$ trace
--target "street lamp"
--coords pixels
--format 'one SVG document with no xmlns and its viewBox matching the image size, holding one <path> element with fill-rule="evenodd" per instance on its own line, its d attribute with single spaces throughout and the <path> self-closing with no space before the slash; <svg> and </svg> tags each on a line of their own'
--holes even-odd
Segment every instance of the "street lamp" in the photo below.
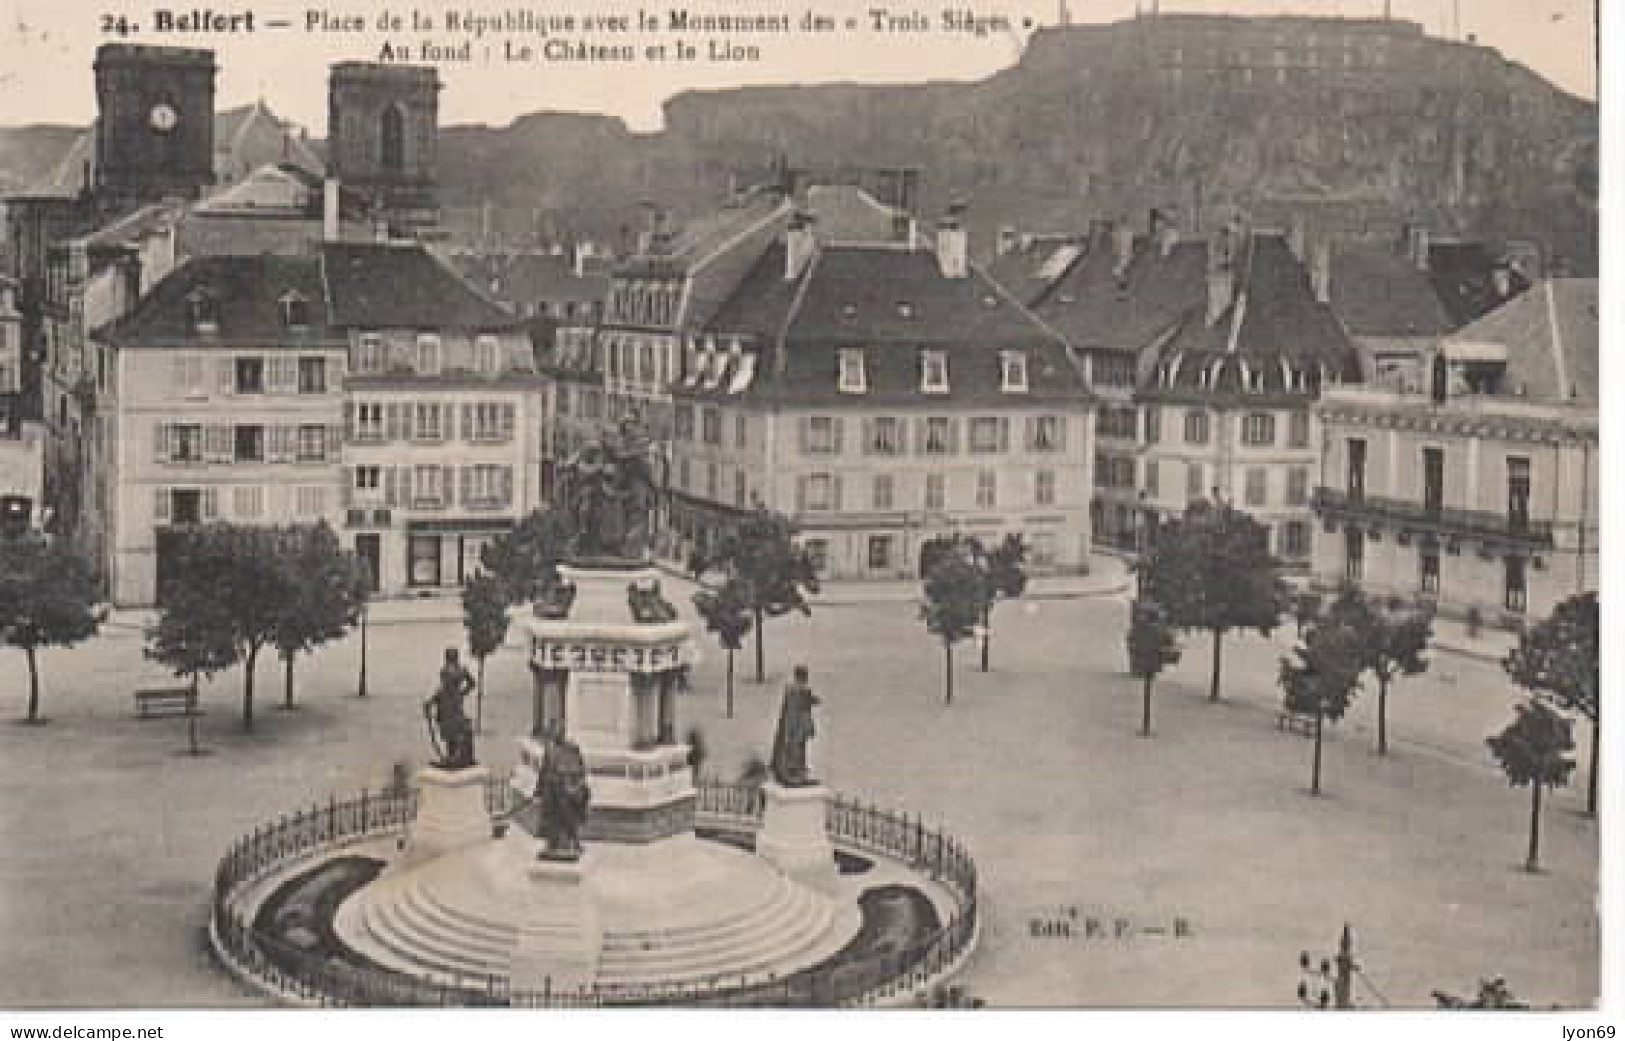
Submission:
<svg viewBox="0 0 1625 1041">
<path fill-rule="evenodd" d="M 1304 976 L 1299 982 L 1296 993 L 1301 1004 L 1308 1008 L 1322 1010 L 1333 1008 L 1340 1010 L 1352 1009 L 1351 987 L 1353 973 L 1359 968 L 1353 957 L 1351 928 L 1345 923 L 1339 941 L 1336 956 L 1320 956 L 1317 964 L 1308 951 L 1301 952 L 1298 964 Z"/>
<path fill-rule="evenodd" d="M 363 698 L 368 697 L 367 653 L 368 647 L 368 624 L 370 612 L 370 603 L 375 581 L 371 564 L 366 558 L 361 558 L 362 582 L 362 602 L 360 616 L 360 659 L 357 692 L 357 696 Z"/>
</svg>

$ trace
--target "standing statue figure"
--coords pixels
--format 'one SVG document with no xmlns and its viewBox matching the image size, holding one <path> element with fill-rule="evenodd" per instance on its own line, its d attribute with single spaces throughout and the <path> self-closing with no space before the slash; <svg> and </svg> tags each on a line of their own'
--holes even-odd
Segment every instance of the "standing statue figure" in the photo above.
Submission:
<svg viewBox="0 0 1625 1041">
<path fill-rule="evenodd" d="M 651 517 L 656 501 L 658 455 L 635 417 L 629 416 L 621 421 L 617 430 L 579 450 L 561 465 L 561 500 L 574 524 L 577 552 L 585 557 L 602 556 L 640 560 L 647 549 Z"/>
<path fill-rule="evenodd" d="M 807 744 L 815 735 L 813 708 L 821 703 L 810 688 L 808 668 L 798 664 L 793 671 L 793 679 L 785 687 L 778 724 L 773 743 L 770 768 L 773 778 L 781 785 L 788 787 L 808 786 L 817 783 L 810 775 L 807 756 Z"/>
<path fill-rule="evenodd" d="M 446 771 L 474 766 L 474 729 L 462 703 L 476 685 L 472 674 L 461 664 L 456 648 L 447 648 L 436 691 L 424 704 L 425 717 L 432 723 L 430 738 L 440 759 L 437 765 Z"/>
<path fill-rule="evenodd" d="M 582 855 L 580 832 L 586 820 L 590 794 L 585 761 L 579 747 L 565 735 L 559 721 L 553 720 L 544 726 L 545 755 L 538 774 L 534 797 L 538 807 L 538 836 L 546 842 L 546 848 L 538 855 L 545 860 L 575 861 Z"/>
</svg>

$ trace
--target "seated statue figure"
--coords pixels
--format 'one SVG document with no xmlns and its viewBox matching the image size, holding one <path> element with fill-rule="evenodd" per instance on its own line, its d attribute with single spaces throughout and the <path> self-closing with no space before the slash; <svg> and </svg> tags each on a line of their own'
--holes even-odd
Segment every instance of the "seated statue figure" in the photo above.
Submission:
<svg viewBox="0 0 1625 1041">
<path fill-rule="evenodd" d="M 584 758 L 578 746 L 565 735 L 557 720 L 545 724 L 543 735 L 546 746 L 546 754 L 538 774 L 534 797 L 538 807 L 538 835 L 546 844 L 539 857 L 546 860 L 575 861 L 582 855 L 580 832 L 586 820 L 590 795 Z"/>
</svg>

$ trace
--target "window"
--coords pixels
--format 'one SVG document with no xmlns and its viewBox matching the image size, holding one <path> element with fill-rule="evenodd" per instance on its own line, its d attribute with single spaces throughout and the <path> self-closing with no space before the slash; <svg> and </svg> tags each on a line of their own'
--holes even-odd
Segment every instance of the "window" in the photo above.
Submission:
<svg viewBox="0 0 1625 1041">
<path fill-rule="evenodd" d="M 1504 606 L 1509 611 L 1520 613 L 1525 612 L 1527 605 L 1527 559 L 1520 556 L 1506 556 L 1504 560 Z"/>
<path fill-rule="evenodd" d="M 295 512 L 298 517 L 314 517 L 319 516 L 325 511 L 326 489 L 321 486 L 298 486 L 295 490 Z"/>
<path fill-rule="evenodd" d="M 355 366 L 357 374 L 379 374 L 387 371 L 387 351 L 381 335 L 374 333 L 365 333 L 360 335 L 357 345 Z"/>
<path fill-rule="evenodd" d="M 355 436 L 357 441 L 382 441 L 385 436 L 385 411 L 382 403 L 362 403 L 355 406 Z"/>
<path fill-rule="evenodd" d="M 947 359 L 945 352 L 938 350 L 924 350 L 921 355 L 921 392 L 926 393 L 947 393 L 949 389 Z"/>
<path fill-rule="evenodd" d="M 720 411 L 715 408 L 706 408 L 702 414 L 703 434 L 703 439 L 706 444 L 715 445 L 720 445 L 722 440 L 721 428 L 722 428 Z"/>
<path fill-rule="evenodd" d="M 1289 470 L 1287 476 L 1286 501 L 1288 505 L 1295 506 L 1305 505 L 1308 500 L 1308 491 L 1309 471 L 1305 468 L 1297 467 Z"/>
<path fill-rule="evenodd" d="M 1251 413 L 1244 418 L 1243 429 L 1243 443 L 1250 446 L 1261 447 L 1273 446 L 1275 442 L 1275 417 L 1267 413 Z"/>
<path fill-rule="evenodd" d="M 691 489 L 691 466 L 690 461 L 687 457 L 679 458 L 678 477 L 678 481 L 679 487 L 686 491 Z"/>
<path fill-rule="evenodd" d="M 442 543 L 440 534 L 408 535 L 407 555 L 408 559 L 408 583 L 413 586 L 427 586 L 438 585 L 442 579 L 441 559 Z"/>
<path fill-rule="evenodd" d="M 1033 451 L 1038 452 L 1054 452 L 1062 450 L 1064 446 L 1064 418 L 1059 416 L 1046 415 L 1036 417 L 1033 430 Z"/>
<path fill-rule="evenodd" d="M 262 517 L 264 510 L 264 489 L 257 486 L 239 486 L 232 489 L 232 511 L 235 516 L 242 519 L 256 519 Z"/>
<path fill-rule="evenodd" d="M 969 420 L 969 448 L 972 453 L 985 454 L 999 451 L 1001 447 L 1001 420 L 997 418 L 979 417 Z"/>
<path fill-rule="evenodd" d="M 680 404 L 675 407 L 674 418 L 675 437 L 680 440 L 690 440 L 694 437 L 695 424 L 694 426 L 695 415 L 694 406 L 690 404 Z"/>
<path fill-rule="evenodd" d="M 376 499 L 382 491 L 381 476 L 381 467 L 376 465 L 362 465 L 354 468 L 353 485 L 357 498 L 366 499 Z"/>
<path fill-rule="evenodd" d="M 440 336 L 432 334 L 420 334 L 416 341 L 415 369 L 418 375 L 427 376 L 440 375 L 442 361 Z"/>
<path fill-rule="evenodd" d="M 497 337 L 489 334 L 483 334 L 476 337 L 474 345 L 475 353 L 475 367 L 478 372 L 485 375 L 495 375 L 499 372 L 500 364 L 500 351 Z"/>
<path fill-rule="evenodd" d="M 472 420 L 472 431 L 467 431 L 469 440 L 487 442 L 501 442 L 511 440 L 514 426 L 514 406 L 510 404 L 484 402 L 471 406 L 465 405 L 465 426 Z"/>
<path fill-rule="evenodd" d="M 1001 351 L 1001 374 L 1002 390 L 1007 393 L 1025 393 L 1029 389 L 1026 357 L 1023 352 L 1013 350 Z"/>
<path fill-rule="evenodd" d="M 327 428 L 322 425 L 300 425 L 297 434 L 296 459 L 300 462 L 320 462 L 325 460 L 327 455 Z"/>
<path fill-rule="evenodd" d="M 1111 457 L 1101 452 L 1096 452 L 1094 457 L 1093 474 L 1093 485 L 1098 488 L 1110 488 L 1112 468 Z"/>
<path fill-rule="evenodd" d="M 1246 506 L 1264 506 L 1267 496 L 1267 473 L 1262 467 L 1247 468 L 1245 475 L 1245 486 L 1244 493 Z"/>
<path fill-rule="evenodd" d="M 838 392 L 843 393 L 860 394 L 866 391 L 866 376 L 863 350 L 854 348 L 840 349 L 839 359 Z"/>
<path fill-rule="evenodd" d="M 262 462 L 265 458 L 265 431 L 263 426 L 236 426 L 234 433 L 234 443 L 233 458 L 235 462 Z"/>
<path fill-rule="evenodd" d="M 1205 477 L 1203 464 L 1198 463 L 1187 463 L 1186 470 L 1186 493 L 1187 503 L 1203 498 L 1205 494 Z"/>
<path fill-rule="evenodd" d="M 1184 441 L 1189 444 L 1207 444 L 1209 440 L 1209 415 L 1203 411 L 1191 411 L 1186 413 L 1184 420 Z"/>
<path fill-rule="evenodd" d="M 217 330 L 219 319 L 219 304 L 213 294 L 201 288 L 193 290 L 186 298 L 189 321 L 194 332 L 211 333 Z"/>
<path fill-rule="evenodd" d="M 748 447 L 748 423 L 747 416 L 742 413 L 735 417 L 735 447 L 742 449 Z"/>
<path fill-rule="evenodd" d="M 900 425 L 897 419 L 889 417 L 876 418 L 872 423 L 870 447 L 873 454 L 894 455 L 900 451 Z"/>
<path fill-rule="evenodd" d="M 1134 407 L 1104 407 L 1098 414 L 1097 428 L 1100 435 L 1108 438 L 1132 441 L 1136 440 L 1138 433 L 1138 417 Z"/>
<path fill-rule="evenodd" d="M 718 501 L 720 477 L 718 464 L 710 461 L 707 465 L 706 478 L 706 497 L 714 502 Z"/>
<path fill-rule="evenodd" d="M 1144 490 L 1148 498 L 1155 499 L 1160 495 L 1160 464 L 1158 460 L 1151 459 L 1146 461 L 1144 469 Z"/>
<path fill-rule="evenodd" d="M 508 467 L 492 464 L 478 464 L 465 469 L 463 496 L 465 505 L 477 508 L 493 508 L 507 505 L 511 483 L 511 472 Z"/>
<path fill-rule="evenodd" d="M 808 539 L 802 544 L 813 570 L 815 574 L 821 575 L 827 572 L 828 566 L 828 544 L 826 540 L 820 539 Z"/>
<path fill-rule="evenodd" d="M 437 403 L 416 403 L 414 407 L 414 439 L 425 441 L 438 441 L 443 439 L 442 420 L 442 406 Z"/>
<path fill-rule="evenodd" d="M 170 460 L 174 462 L 193 463 L 202 461 L 203 435 L 201 426 L 193 424 L 184 424 L 170 427 Z"/>
<path fill-rule="evenodd" d="M 1309 423 L 1309 416 L 1307 412 L 1295 411 L 1289 416 L 1289 432 L 1288 437 L 1289 447 L 1296 448 L 1308 448 L 1310 438 Z"/>
<path fill-rule="evenodd" d="M 585 418 L 589 420 L 597 420 L 601 418 L 602 412 L 602 393 L 595 389 L 588 389 L 585 394 L 583 409 Z"/>
<path fill-rule="evenodd" d="M 835 450 L 834 420 L 829 417 L 810 417 L 807 422 L 807 450 L 809 454 L 833 454 Z"/>
<path fill-rule="evenodd" d="M 924 449 L 927 454 L 945 455 L 950 453 L 951 423 L 947 417 L 927 417 L 926 424 Z"/>
<path fill-rule="evenodd" d="M 302 394 L 320 394 L 327 392 L 327 382 L 326 359 L 321 357 L 301 357 L 298 361 L 298 391 Z"/>
<path fill-rule="evenodd" d="M 1364 532 L 1359 528 L 1351 526 L 1345 531 L 1345 578 L 1351 581 L 1359 581 L 1363 576 L 1365 540 Z"/>
<path fill-rule="evenodd" d="M 736 506 L 746 507 L 748 497 L 747 476 L 744 470 L 736 470 L 734 476 L 734 502 Z"/>
<path fill-rule="evenodd" d="M 873 508 L 878 511 L 892 510 L 893 506 L 894 494 L 894 478 L 888 474 L 879 474 L 874 477 L 872 493 L 872 500 Z"/>
<path fill-rule="evenodd" d="M 289 292 L 282 295 L 278 300 L 281 320 L 284 327 L 295 329 L 307 328 L 309 324 L 309 303 L 303 295 L 296 292 Z"/>
<path fill-rule="evenodd" d="M 1427 447 L 1422 449 L 1423 475 L 1423 508 L 1428 514 L 1437 515 L 1442 511 L 1444 494 L 1444 472 L 1445 454 L 1443 448 Z"/>
<path fill-rule="evenodd" d="M 944 474 L 927 474 L 925 480 L 924 509 L 931 511 L 941 511 L 945 509 L 946 491 Z"/>
<path fill-rule="evenodd" d="M 1056 563 L 1057 555 L 1057 536 L 1052 532 L 1039 532 L 1033 534 L 1029 541 L 1032 548 L 1032 561 L 1035 566 L 1041 568 L 1051 567 Z"/>
<path fill-rule="evenodd" d="M 1034 501 L 1037 506 L 1054 506 L 1056 499 L 1056 476 L 1055 471 L 1048 469 L 1040 469 L 1035 472 L 1034 487 Z"/>
<path fill-rule="evenodd" d="M 1352 500 L 1362 499 L 1366 482 L 1366 469 L 1367 441 L 1359 438 L 1351 438 L 1346 441 L 1347 455 L 1347 495 Z"/>
<path fill-rule="evenodd" d="M 893 538 L 888 535 L 875 535 L 868 538 L 868 565 L 871 570 L 890 570 L 893 566 Z"/>
<path fill-rule="evenodd" d="M 997 470 L 982 470 L 977 472 L 976 491 L 976 505 L 980 508 L 990 508 L 997 505 Z"/>
<path fill-rule="evenodd" d="M 1302 521 L 1288 521 L 1282 526 L 1281 553 L 1285 558 L 1302 558 L 1309 553 L 1309 525 Z"/>
<path fill-rule="evenodd" d="M 1529 523 L 1529 507 L 1531 484 L 1530 460 L 1525 457 L 1507 457 L 1506 462 L 1508 504 L 1507 508 L 1508 524 L 1511 529 L 1518 532 L 1526 531 Z"/>
<path fill-rule="evenodd" d="M 1146 444 L 1159 444 L 1161 437 L 1161 418 L 1160 409 L 1156 406 L 1146 406 L 1144 410 L 1144 439 Z"/>
<path fill-rule="evenodd" d="M 806 496 L 805 501 L 806 509 L 810 511 L 826 511 L 832 509 L 832 493 L 833 481 L 830 475 L 824 474 L 815 474 L 806 478 Z"/>
<path fill-rule="evenodd" d="M 414 505 L 427 506 L 437 506 L 441 504 L 443 492 L 442 467 L 438 465 L 416 465 L 413 470 L 413 483 L 412 494 Z"/>
<path fill-rule="evenodd" d="M 248 357 L 235 359 L 235 391 L 240 394 L 261 394 L 265 392 L 265 367 L 263 359 L 256 357 Z"/>
<path fill-rule="evenodd" d="M 1422 593 L 1438 594 L 1440 589 L 1440 559 L 1438 546 L 1435 542 L 1422 545 L 1418 550 L 1419 572 L 1419 582 Z"/>
</svg>

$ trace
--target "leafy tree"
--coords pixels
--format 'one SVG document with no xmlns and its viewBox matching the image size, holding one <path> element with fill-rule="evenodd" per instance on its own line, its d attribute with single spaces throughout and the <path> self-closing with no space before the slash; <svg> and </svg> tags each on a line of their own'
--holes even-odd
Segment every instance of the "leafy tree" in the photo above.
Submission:
<svg viewBox="0 0 1625 1041">
<path fill-rule="evenodd" d="M 276 532 L 275 549 L 284 572 L 285 595 L 279 609 L 272 641 L 285 668 L 284 709 L 294 708 L 294 669 L 296 656 L 343 637 L 358 621 L 368 593 L 369 579 L 359 558 L 343 549 L 337 534 L 324 522 L 311 526 L 296 526 Z"/>
<path fill-rule="evenodd" d="M 726 652 L 726 715 L 731 719 L 734 714 L 734 697 L 735 653 L 742 648 L 744 640 L 754 626 L 753 611 L 743 584 L 737 578 L 729 578 L 717 589 L 702 589 L 691 598 L 704 621 L 708 631 L 714 634 Z"/>
<path fill-rule="evenodd" d="M 166 666 L 177 676 L 188 681 L 195 696 L 200 677 L 211 677 L 232 667 L 239 659 L 234 629 L 230 621 L 205 592 L 184 583 L 177 583 L 166 591 L 163 607 L 155 624 L 146 630 L 145 656 Z M 195 724 L 192 733 L 195 742 Z"/>
<path fill-rule="evenodd" d="M 953 648 L 956 643 L 973 635 L 976 627 L 986 614 L 989 592 L 982 572 L 965 552 L 944 553 L 932 564 L 924 583 L 925 598 L 920 610 L 928 631 L 942 640 L 945 654 L 945 703 L 951 704 L 953 695 Z"/>
<path fill-rule="evenodd" d="M 1392 683 L 1399 676 L 1414 676 L 1426 671 L 1429 664 L 1423 653 L 1432 639 L 1433 612 L 1429 605 L 1409 605 L 1396 598 L 1382 604 L 1375 602 L 1351 583 L 1343 586 L 1329 608 L 1331 614 L 1356 632 L 1364 659 L 1364 668 L 1372 674 L 1378 684 L 1377 753 L 1387 754 L 1387 697 Z"/>
<path fill-rule="evenodd" d="M 187 663 L 197 658 L 218 661 L 216 640 L 230 647 L 229 664 L 241 663 L 244 668 L 243 701 L 244 729 L 254 729 L 254 678 L 259 653 L 268 645 L 273 645 L 282 619 L 296 591 L 282 549 L 287 534 L 272 528 L 214 524 L 187 532 L 176 556 L 174 576 L 161 592 L 159 640 L 154 646 L 154 657 L 176 668 L 176 662 Z"/>
<path fill-rule="evenodd" d="M 462 591 L 464 621 L 470 654 L 475 658 L 477 670 L 476 703 L 476 730 L 480 726 L 483 714 L 483 694 L 486 659 L 500 648 L 506 638 L 509 626 L 508 606 L 501 581 L 489 572 L 482 572 L 465 581 Z"/>
<path fill-rule="evenodd" d="M 551 587 L 558 581 L 557 567 L 570 553 L 576 541 L 576 533 L 569 514 L 559 508 L 533 510 L 510 531 L 501 534 L 486 545 L 481 554 L 482 566 L 499 581 L 506 604 L 526 603 L 537 598 L 541 590 Z"/>
<path fill-rule="evenodd" d="M 1287 711 L 1313 716 L 1315 725 L 1311 794 L 1320 795 L 1320 785 L 1324 724 L 1327 719 L 1338 721 L 1345 715 L 1358 689 L 1365 663 L 1358 630 L 1334 617 L 1327 616 L 1310 625 L 1294 652 L 1296 660 L 1282 658 L 1278 680 L 1284 692 L 1284 706 Z"/>
<path fill-rule="evenodd" d="M 1196 502 L 1182 516 L 1158 527 L 1149 554 L 1136 566 L 1144 576 L 1144 593 L 1164 607 L 1169 623 L 1184 630 L 1206 630 L 1212 633 L 1211 700 L 1219 701 L 1223 636 L 1233 629 L 1253 629 L 1267 636 L 1278 624 L 1288 605 L 1289 589 L 1279 576 L 1279 563 L 1268 551 L 1267 530 L 1250 516 L 1229 506 Z"/>
<path fill-rule="evenodd" d="M 47 722 L 40 714 L 39 649 L 49 646 L 69 647 L 96 634 L 101 619 L 96 609 L 97 589 L 89 564 L 63 541 L 25 535 L 0 539 L 0 639 L 23 652 L 28 665 L 29 689 L 26 723 L 35 724 Z"/>
<path fill-rule="evenodd" d="M 990 550 L 976 537 L 955 533 L 934 538 L 926 543 L 921 555 L 924 571 L 928 573 L 937 561 L 949 554 L 957 553 L 965 556 L 977 567 L 988 587 L 985 613 L 980 623 L 981 671 L 986 672 L 990 670 L 990 649 L 993 609 L 999 600 L 1019 598 L 1025 590 L 1028 578 L 1025 568 L 1027 547 L 1020 534 L 1011 533 Z"/>
<path fill-rule="evenodd" d="M 1291 594 L 1290 601 L 1297 635 L 1301 637 L 1305 629 L 1319 614 L 1324 604 L 1324 597 L 1320 592 L 1313 590 L 1304 590 Z"/>
<path fill-rule="evenodd" d="M 1545 787 L 1565 785 L 1576 763 L 1566 754 L 1574 748 L 1571 723 L 1539 700 L 1516 706 L 1517 718 L 1500 733 L 1486 739 L 1486 743 L 1502 768 L 1513 787 L 1529 786 L 1531 790 L 1530 831 L 1526 870 L 1534 872 L 1539 870 L 1539 830 L 1542 791 Z"/>
<path fill-rule="evenodd" d="M 1127 637 L 1131 673 L 1143 681 L 1143 706 L 1141 736 L 1151 737 L 1151 714 L 1152 688 L 1155 678 L 1168 666 L 1179 661 L 1180 653 L 1175 635 L 1167 624 L 1160 606 L 1150 601 L 1136 600 L 1131 607 L 1131 622 Z"/>
<path fill-rule="evenodd" d="M 1577 712 L 1589 721 L 1591 734 L 1587 802 L 1587 813 L 1596 814 L 1600 736 L 1600 688 L 1599 600 L 1595 591 L 1570 597 L 1556 607 L 1551 615 L 1523 633 L 1518 645 L 1503 662 L 1506 670 L 1516 683 L 1567 711 Z"/>
<path fill-rule="evenodd" d="M 760 508 L 742 520 L 703 564 L 700 571 L 721 568 L 729 579 L 738 582 L 751 612 L 755 638 L 756 683 L 765 682 L 764 626 L 767 619 L 780 617 L 793 611 L 811 614 L 806 595 L 819 589 L 814 565 L 806 550 L 795 543 L 796 527 L 786 516 Z"/>
</svg>

